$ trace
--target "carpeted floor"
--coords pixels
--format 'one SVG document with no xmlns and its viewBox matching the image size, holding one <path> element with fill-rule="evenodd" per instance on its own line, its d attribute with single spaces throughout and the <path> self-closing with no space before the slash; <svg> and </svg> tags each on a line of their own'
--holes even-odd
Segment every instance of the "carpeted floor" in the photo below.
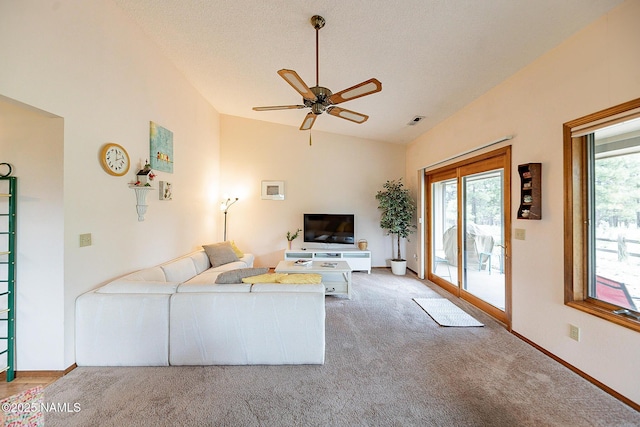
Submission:
<svg viewBox="0 0 640 427">
<path fill-rule="evenodd" d="M 489 317 L 459 300 L 452 300 L 486 326 L 482 328 L 448 328 L 438 326 L 411 298 L 447 296 L 414 276 L 396 277 L 385 269 L 374 269 L 373 274 L 354 273 L 353 299 L 326 297 L 326 363 L 322 366 L 232 366 L 129 368 L 78 368 L 45 389 L 45 400 L 64 409 L 45 415 L 46 426 L 516 426 L 640 426 L 640 414 L 599 389 L 512 335 Z"/>
</svg>

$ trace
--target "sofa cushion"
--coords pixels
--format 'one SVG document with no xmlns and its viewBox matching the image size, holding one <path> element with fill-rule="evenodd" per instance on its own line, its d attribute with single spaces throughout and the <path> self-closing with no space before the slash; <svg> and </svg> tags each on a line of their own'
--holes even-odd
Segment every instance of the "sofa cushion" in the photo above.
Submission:
<svg viewBox="0 0 640 427">
<path fill-rule="evenodd" d="M 265 267 L 261 268 L 242 268 L 223 272 L 218 275 L 214 283 L 221 284 L 231 284 L 242 283 L 244 278 L 257 275 L 266 273 L 268 270 L 268 268 Z"/>
<path fill-rule="evenodd" d="M 251 284 L 215 284 L 218 275 L 222 274 L 222 272 L 216 269 L 209 269 L 186 282 L 180 285 L 177 290 L 177 293 L 190 292 L 250 292 Z M 236 264 L 244 266 L 244 264 L 239 262 L 227 264 L 229 265 Z"/>
<path fill-rule="evenodd" d="M 183 283 L 190 284 L 215 284 L 218 275 L 222 272 L 214 269 L 209 269 L 204 272 Z"/>
<path fill-rule="evenodd" d="M 239 260 L 238 256 L 234 252 L 230 242 L 223 242 L 214 244 L 202 245 L 205 251 L 209 258 L 211 264 L 213 268 L 229 263 L 234 262 Z"/>
<path fill-rule="evenodd" d="M 253 284 L 260 283 L 275 283 L 281 278 L 288 275 L 285 273 L 267 273 L 259 275 L 247 277 L 242 279 L 242 283 L 249 283 Z"/>
<path fill-rule="evenodd" d="M 121 279 L 107 284 L 96 290 L 97 293 L 110 294 L 171 294 L 175 293 L 179 283 L 177 282 L 155 281 L 140 281 Z"/>
<path fill-rule="evenodd" d="M 245 253 L 243 257 L 240 258 L 240 261 L 245 263 L 246 265 L 246 267 L 253 267 L 253 265 L 255 257 L 253 254 Z"/>
<path fill-rule="evenodd" d="M 193 277 L 197 274 L 195 266 L 191 258 L 187 257 L 188 258 L 182 258 L 168 263 L 161 266 L 165 274 L 167 281 L 178 282 L 185 282 Z"/>
<path fill-rule="evenodd" d="M 158 282 L 167 280 L 163 270 L 158 266 L 148 268 L 131 273 L 121 278 L 122 279 L 133 281 L 156 281 Z"/>
<path fill-rule="evenodd" d="M 249 265 L 243 261 L 234 261 L 236 262 L 232 262 L 221 265 L 214 268 L 215 267 L 213 267 L 206 271 L 201 274 L 206 274 L 213 271 L 214 272 L 218 272 L 218 273 L 237 269 L 244 268 L 248 268 L 252 267 Z"/>
<path fill-rule="evenodd" d="M 206 283 L 188 282 L 179 285 L 177 289 L 176 293 L 243 293 L 249 293 L 251 290 L 251 284 L 237 283 L 239 284 L 226 284 Z"/>
<path fill-rule="evenodd" d="M 199 274 L 206 270 L 210 268 L 210 262 L 208 256 L 204 250 L 200 250 L 189 255 L 189 256 L 193 261 L 197 274 Z"/>
<path fill-rule="evenodd" d="M 242 258 L 244 255 L 244 254 L 238 247 L 235 242 L 236 241 L 230 241 L 230 244 L 234 252 L 238 258 Z"/>
<path fill-rule="evenodd" d="M 294 274 L 290 274 L 278 280 L 278 283 L 287 284 L 318 284 L 322 283 L 322 277 L 320 274 L 312 273 L 298 273 Z"/>
</svg>

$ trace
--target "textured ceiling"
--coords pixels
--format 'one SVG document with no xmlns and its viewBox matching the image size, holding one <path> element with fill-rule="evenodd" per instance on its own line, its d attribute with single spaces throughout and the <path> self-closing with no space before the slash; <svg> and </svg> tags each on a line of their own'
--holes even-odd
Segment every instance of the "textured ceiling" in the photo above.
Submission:
<svg viewBox="0 0 640 427">
<path fill-rule="evenodd" d="M 365 124 L 356 124 L 324 113 L 316 121 L 312 129 L 395 143 L 408 143 L 617 5 L 623 0 L 399 0 L 395 2 L 375 0 L 271 0 L 267 1 L 245 0 L 114 0 L 117 5 L 151 37 L 200 92 L 221 113 L 299 127 L 308 110 L 254 112 L 252 106 L 301 104 L 301 98 L 276 72 L 283 68 L 294 69 L 309 86 L 315 86 L 315 31 L 308 20 L 315 14 L 324 16 L 326 24 L 319 34 L 320 84 L 336 92 L 373 77 L 383 82 L 382 92 L 344 103 L 339 106 L 371 116 Z M 417 126 L 406 126 L 416 114 L 427 117 Z"/>
</svg>

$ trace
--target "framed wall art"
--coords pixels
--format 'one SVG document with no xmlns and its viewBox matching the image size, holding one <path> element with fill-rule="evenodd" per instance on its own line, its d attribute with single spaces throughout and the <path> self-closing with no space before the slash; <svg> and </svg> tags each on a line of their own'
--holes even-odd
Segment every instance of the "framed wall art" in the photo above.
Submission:
<svg viewBox="0 0 640 427">
<path fill-rule="evenodd" d="M 153 122 L 150 122 L 150 165 L 153 170 L 173 173 L 173 167 L 174 163 L 173 154 L 173 132 Z"/>
<path fill-rule="evenodd" d="M 172 199 L 172 186 L 170 182 L 164 181 L 159 181 L 159 199 L 165 201 L 173 200 Z"/>
<path fill-rule="evenodd" d="M 285 200 L 284 181 L 262 181 L 261 198 L 267 200 Z"/>
</svg>

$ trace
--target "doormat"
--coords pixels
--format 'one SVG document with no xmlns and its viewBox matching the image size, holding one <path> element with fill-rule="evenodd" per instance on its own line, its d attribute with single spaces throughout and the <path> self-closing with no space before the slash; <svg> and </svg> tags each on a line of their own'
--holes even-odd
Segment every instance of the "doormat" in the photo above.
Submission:
<svg viewBox="0 0 640 427">
<path fill-rule="evenodd" d="M 441 298 L 413 298 L 414 301 L 441 326 L 456 327 L 482 327 L 484 325 L 458 307 L 447 299 Z"/>
</svg>

